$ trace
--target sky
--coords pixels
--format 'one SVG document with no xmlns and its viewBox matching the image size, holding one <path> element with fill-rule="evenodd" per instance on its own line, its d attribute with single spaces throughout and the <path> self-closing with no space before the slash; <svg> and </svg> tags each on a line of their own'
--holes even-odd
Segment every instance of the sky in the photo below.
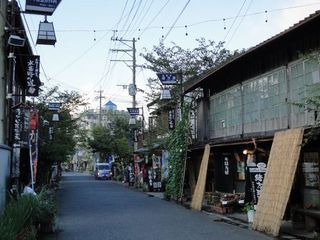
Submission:
<svg viewBox="0 0 320 240">
<path fill-rule="evenodd" d="M 144 65 L 144 60 L 139 55 L 146 50 L 151 52 L 153 45 L 158 45 L 162 39 L 167 47 L 172 46 L 172 42 L 185 49 L 191 49 L 197 46 L 195 39 L 203 37 L 208 40 L 212 40 L 217 43 L 221 41 L 225 42 L 225 48 L 232 50 L 250 48 L 285 30 L 314 12 L 320 9 L 320 0 L 226 0 L 222 1 L 214 0 L 72 0 L 62 0 L 52 16 L 48 16 L 47 21 L 53 22 L 57 40 L 55 46 L 41 45 L 36 45 L 37 34 L 39 22 L 44 20 L 44 15 L 24 14 L 29 37 L 35 55 L 39 55 L 42 66 L 40 73 L 41 80 L 47 88 L 59 86 L 60 90 L 77 91 L 90 102 L 90 108 L 99 108 L 98 91 L 102 90 L 103 104 L 110 100 L 117 105 L 120 111 L 132 106 L 132 98 L 124 87 L 132 83 L 132 72 L 129 62 L 119 61 L 133 58 L 125 53 L 113 51 L 112 49 L 129 49 L 129 47 L 118 41 L 112 41 L 112 38 L 122 38 L 128 40 L 137 39 L 136 46 L 137 65 Z M 146 89 L 147 78 L 157 76 L 148 70 L 137 67 L 136 72 L 136 86 L 141 89 Z M 137 92 L 137 106 L 146 108 L 146 103 L 141 92 Z M 23 11 L 25 8 L 25 0 L 18 0 Z M 125 42 L 131 46 L 132 42 Z"/>
</svg>

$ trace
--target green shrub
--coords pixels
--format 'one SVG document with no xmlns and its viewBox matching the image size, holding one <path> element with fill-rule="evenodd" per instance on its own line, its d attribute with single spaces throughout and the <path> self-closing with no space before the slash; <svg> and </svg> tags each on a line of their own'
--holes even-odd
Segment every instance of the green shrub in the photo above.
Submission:
<svg viewBox="0 0 320 240">
<path fill-rule="evenodd" d="M 7 205 L 3 215 L 0 219 L 0 236 L 4 239 L 9 240 L 13 239 L 15 240 L 17 236 L 25 235 L 28 231 L 32 235 L 34 235 L 31 230 L 36 223 L 40 215 L 39 202 L 37 198 L 30 194 L 20 196 L 18 200 L 13 200 Z M 22 239 L 31 239 L 26 237 Z"/>
<path fill-rule="evenodd" d="M 45 187 L 43 188 L 42 188 L 40 192 L 37 196 L 39 203 L 39 208 L 40 212 L 39 217 L 39 222 L 43 222 L 54 221 L 54 218 L 55 220 L 57 210 L 56 207 L 54 200 L 54 196 L 52 191 Z"/>
<path fill-rule="evenodd" d="M 13 199 L 8 203 L 5 209 L 3 214 L 0 218 L 0 239 L 11 240 L 21 239 L 28 240 L 35 240 L 37 236 L 37 230 L 40 224 L 49 222 L 53 223 L 56 215 L 56 208 L 53 194 L 48 188 L 43 188 L 38 195 L 26 194 L 21 195 L 17 200 Z"/>
</svg>

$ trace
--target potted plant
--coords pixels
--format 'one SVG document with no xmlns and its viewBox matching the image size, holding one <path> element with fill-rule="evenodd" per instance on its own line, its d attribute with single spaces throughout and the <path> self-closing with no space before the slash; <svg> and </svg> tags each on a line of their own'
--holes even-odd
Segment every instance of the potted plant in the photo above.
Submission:
<svg viewBox="0 0 320 240">
<path fill-rule="evenodd" d="M 248 221 L 249 223 L 253 223 L 254 215 L 255 214 L 254 205 L 252 202 L 248 202 L 244 204 L 243 210 L 246 214 L 247 212 Z"/>
</svg>

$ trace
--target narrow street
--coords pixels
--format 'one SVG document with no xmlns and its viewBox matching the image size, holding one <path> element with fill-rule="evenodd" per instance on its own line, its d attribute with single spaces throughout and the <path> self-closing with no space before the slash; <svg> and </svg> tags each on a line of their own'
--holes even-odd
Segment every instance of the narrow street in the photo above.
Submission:
<svg viewBox="0 0 320 240">
<path fill-rule="evenodd" d="M 147 194 L 112 181 L 99 181 L 94 179 L 94 177 L 87 174 L 71 173 L 64 173 L 59 189 L 57 192 L 59 211 L 57 223 L 57 239 L 62 240 L 83 239 L 87 240 L 94 239 L 126 240 L 145 239 L 189 240 L 222 239 L 235 239 L 239 240 L 244 239 L 272 239 L 272 238 L 254 231 L 218 221 L 220 219 L 213 215 L 208 215 L 202 212 L 196 212 L 185 208 L 181 206 L 155 197 L 151 197 Z"/>
</svg>

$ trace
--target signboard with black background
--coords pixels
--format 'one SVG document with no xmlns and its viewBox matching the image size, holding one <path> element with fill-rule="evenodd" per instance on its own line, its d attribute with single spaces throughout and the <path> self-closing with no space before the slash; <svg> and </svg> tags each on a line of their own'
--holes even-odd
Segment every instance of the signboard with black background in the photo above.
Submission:
<svg viewBox="0 0 320 240">
<path fill-rule="evenodd" d="M 175 129 L 175 109 L 171 108 L 173 109 L 169 109 L 168 112 L 168 128 L 171 130 Z"/>
<path fill-rule="evenodd" d="M 262 163 L 258 163 L 257 166 L 247 166 L 249 178 L 249 185 L 251 190 L 252 200 L 253 204 L 256 205 L 260 196 L 263 184 L 264 177 L 266 172 L 266 164 L 261 162 Z"/>
<path fill-rule="evenodd" d="M 13 119 L 14 123 L 13 128 L 13 139 L 14 147 L 27 147 L 29 146 L 28 142 L 29 134 L 29 130 L 30 112 L 30 108 L 21 104 L 19 104 L 13 108 Z"/>
<path fill-rule="evenodd" d="M 39 94 L 39 88 L 41 84 L 39 77 L 40 60 L 40 56 L 26 56 L 28 57 L 24 57 L 24 62 L 26 87 L 26 96 L 38 96 Z"/>
</svg>

